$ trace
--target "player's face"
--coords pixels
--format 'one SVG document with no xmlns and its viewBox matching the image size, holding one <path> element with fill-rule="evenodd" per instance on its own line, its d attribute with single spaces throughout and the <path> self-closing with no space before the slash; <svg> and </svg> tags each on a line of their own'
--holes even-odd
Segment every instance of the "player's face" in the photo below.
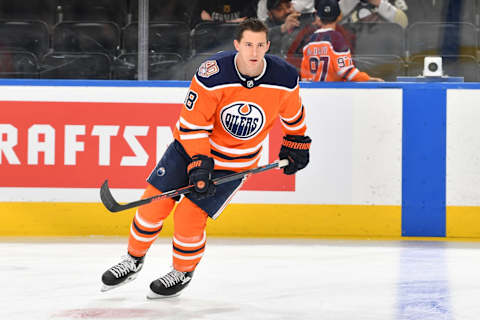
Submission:
<svg viewBox="0 0 480 320">
<path fill-rule="evenodd" d="M 234 40 L 235 47 L 238 52 L 237 61 L 237 66 L 240 72 L 249 76 L 257 76 L 263 71 L 263 59 L 270 46 L 270 42 L 267 40 L 267 36 L 265 32 L 255 32 L 248 30 L 244 31 L 240 41 Z"/>
</svg>

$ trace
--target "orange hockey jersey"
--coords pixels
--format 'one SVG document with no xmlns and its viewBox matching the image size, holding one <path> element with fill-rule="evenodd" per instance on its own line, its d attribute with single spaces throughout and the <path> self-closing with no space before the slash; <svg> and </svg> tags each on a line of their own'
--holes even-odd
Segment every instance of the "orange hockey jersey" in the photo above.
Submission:
<svg viewBox="0 0 480 320">
<path fill-rule="evenodd" d="M 346 44 L 342 34 L 332 29 L 319 29 L 314 33 L 309 41 L 303 48 L 303 55 L 301 67 L 301 76 L 303 81 L 320 81 L 324 82 L 343 81 L 367 81 L 371 78 L 364 72 L 359 71 L 354 65 L 351 57 L 350 50 Z"/>
<path fill-rule="evenodd" d="M 298 73 L 294 67 L 276 56 L 266 55 L 264 59 L 264 70 L 259 76 L 252 78 L 240 74 L 235 63 L 236 51 L 217 53 L 201 65 L 193 78 L 177 123 L 174 136 L 183 146 L 189 155 L 202 154 L 213 157 L 215 161 L 215 169 L 239 171 L 255 167 L 261 156 L 262 146 L 275 121 L 279 117 L 285 134 L 302 135 L 306 132 L 305 110 L 299 97 Z"/>
</svg>

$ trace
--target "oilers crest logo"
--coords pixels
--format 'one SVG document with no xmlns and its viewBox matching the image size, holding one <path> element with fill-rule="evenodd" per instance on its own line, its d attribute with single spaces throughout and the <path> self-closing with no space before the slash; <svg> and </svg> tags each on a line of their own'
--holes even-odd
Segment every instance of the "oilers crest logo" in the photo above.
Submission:
<svg viewBox="0 0 480 320">
<path fill-rule="evenodd" d="M 223 107 L 220 113 L 220 119 L 223 126 L 226 131 L 236 138 L 244 140 L 249 139 L 257 135 L 261 131 L 265 124 L 265 115 L 263 110 L 257 105 L 250 102 L 237 102 Z"/>
</svg>

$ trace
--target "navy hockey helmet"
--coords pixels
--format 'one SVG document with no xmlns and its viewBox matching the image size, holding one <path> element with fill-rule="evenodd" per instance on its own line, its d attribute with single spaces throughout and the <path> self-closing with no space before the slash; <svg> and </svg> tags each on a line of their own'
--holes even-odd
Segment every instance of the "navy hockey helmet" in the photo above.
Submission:
<svg viewBox="0 0 480 320">
<path fill-rule="evenodd" d="M 327 23 L 336 21 L 338 17 L 341 13 L 339 5 L 338 0 L 316 0 L 315 3 L 315 7 L 317 14 L 323 22 L 327 22 Z"/>
</svg>

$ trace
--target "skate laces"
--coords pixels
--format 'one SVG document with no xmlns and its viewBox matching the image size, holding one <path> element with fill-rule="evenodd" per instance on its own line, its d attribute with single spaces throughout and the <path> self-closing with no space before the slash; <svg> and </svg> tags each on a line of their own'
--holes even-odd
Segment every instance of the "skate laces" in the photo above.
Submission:
<svg viewBox="0 0 480 320">
<path fill-rule="evenodd" d="M 186 272 L 181 272 L 174 269 L 168 273 L 164 276 L 159 279 L 166 288 L 173 286 L 180 282 L 180 281 L 184 281 Z"/>
<path fill-rule="evenodd" d="M 129 256 L 124 256 L 121 258 L 125 259 L 119 263 L 111 268 L 109 269 L 116 278 L 119 278 L 127 274 L 131 271 L 136 271 L 137 267 L 136 264 L 136 260 Z"/>
</svg>

